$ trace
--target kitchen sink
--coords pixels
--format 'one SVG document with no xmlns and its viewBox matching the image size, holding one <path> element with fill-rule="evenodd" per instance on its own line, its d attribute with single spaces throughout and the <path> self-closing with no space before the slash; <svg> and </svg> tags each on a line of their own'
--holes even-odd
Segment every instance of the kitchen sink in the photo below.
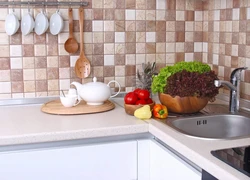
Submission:
<svg viewBox="0 0 250 180">
<path fill-rule="evenodd" d="M 176 130 L 188 136 L 200 138 L 217 139 L 230 139 L 241 138 L 249 136 L 250 138 L 250 114 L 245 112 L 240 112 L 236 114 L 232 114 L 228 113 L 226 106 L 220 105 L 209 105 L 203 109 L 200 113 L 192 115 L 182 117 L 182 116 L 171 118 L 166 119 L 165 123 Z"/>
</svg>

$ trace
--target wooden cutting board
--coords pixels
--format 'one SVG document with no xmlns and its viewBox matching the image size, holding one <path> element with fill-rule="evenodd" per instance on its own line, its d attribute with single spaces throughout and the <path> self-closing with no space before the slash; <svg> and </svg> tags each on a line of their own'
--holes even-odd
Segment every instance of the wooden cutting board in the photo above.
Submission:
<svg viewBox="0 0 250 180">
<path fill-rule="evenodd" d="M 41 110 L 41 111 L 49 114 L 64 115 L 73 115 L 86 114 L 103 112 L 111 110 L 115 108 L 115 106 L 112 102 L 108 100 L 103 103 L 105 104 L 99 105 L 95 105 L 97 106 L 91 105 L 87 105 L 85 101 L 81 101 L 77 106 L 68 108 L 63 106 L 60 101 L 60 99 L 56 100 L 54 100 L 46 103 L 42 105 Z"/>
</svg>

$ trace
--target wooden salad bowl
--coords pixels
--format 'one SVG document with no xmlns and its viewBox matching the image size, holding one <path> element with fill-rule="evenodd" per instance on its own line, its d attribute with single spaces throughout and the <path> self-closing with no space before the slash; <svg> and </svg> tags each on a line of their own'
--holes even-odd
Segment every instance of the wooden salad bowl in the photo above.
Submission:
<svg viewBox="0 0 250 180">
<path fill-rule="evenodd" d="M 130 115 L 134 115 L 135 110 L 137 110 L 139 108 L 145 106 L 143 105 L 138 105 L 124 104 L 124 108 L 126 113 Z M 154 102 L 150 104 L 146 104 L 149 105 L 151 110 L 152 110 L 155 104 L 155 102 Z"/>
<path fill-rule="evenodd" d="M 198 112 L 204 108 L 207 104 L 208 102 L 208 98 L 199 98 L 194 96 L 192 97 L 181 97 L 177 96 L 173 97 L 168 94 L 160 93 L 159 92 L 158 96 L 161 103 L 162 104 L 166 106 L 170 112 L 176 113 L 180 113 L 184 114 L 189 113 L 194 113 Z"/>
</svg>

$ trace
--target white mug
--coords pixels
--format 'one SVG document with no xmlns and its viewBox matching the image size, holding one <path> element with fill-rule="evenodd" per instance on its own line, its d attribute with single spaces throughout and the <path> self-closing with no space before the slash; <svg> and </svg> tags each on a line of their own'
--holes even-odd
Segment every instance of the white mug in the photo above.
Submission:
<svg viewBox="0 0 250 180">
<path fill-rule="evenodd" d="M 63 106 L 66 107 L 70 107 L 77 106 L 80 102 L 77 97 L 77 95 L 65 95 L 65 97 L 63 96 L 60 97 L 60 100 Z"/>
</svg>

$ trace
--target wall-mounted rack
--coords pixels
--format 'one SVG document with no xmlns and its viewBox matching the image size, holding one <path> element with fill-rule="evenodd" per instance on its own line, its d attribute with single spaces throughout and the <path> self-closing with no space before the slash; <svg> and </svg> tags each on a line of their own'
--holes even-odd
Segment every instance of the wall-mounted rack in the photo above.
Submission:
<svg viewBox="0 0 250 180">
<path fill-rule="evenodd" d="M 71 1 L 67 2 L 46 2 L 48 1 L 41 2 L 25 1 L 11 1 L 7 2 L 0 2 L 0 6 L 12 6 L 10 7 L 17 6 L 87 6 L 88 4 L 88 2 L 75 2 Z"/>
</svg>

